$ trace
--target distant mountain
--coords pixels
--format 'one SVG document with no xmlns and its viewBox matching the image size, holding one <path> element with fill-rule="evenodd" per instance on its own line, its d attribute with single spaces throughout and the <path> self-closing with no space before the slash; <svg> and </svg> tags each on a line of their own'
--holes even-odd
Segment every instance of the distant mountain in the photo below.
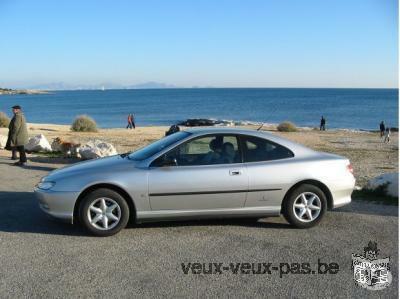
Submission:
<svg viewBox="0 0 400 299">
<path fill-rule="evenodd" d="M 72 86 L 67 84 L 63 82 L 51 82 L 53 83 L 39 84 L 26 87 L 30 89 L 47 90 L 59 90 L 72 89 Z"/>
<path fill-rule="evenodd" d="M 80 85 L 74 84 L 70 84 L 63 82 L 53 82 L 41 84 L 24 87 L 29 89 L 44 90 L 92 90 L 105 89 L 158 89 L 173 88 L 177 88 L 177 86 L 163 83 L 159 82 L 150 81 L 148 82 L 131 85 L 125 85 L 106 82 L 99 84 L 84 84 Z"/>
<path fill-rule="evenodd" d="M 150 81 L 148 82 L 129 86 L 129 88 L 136 89 L 157 89 L 172 88 L 176 88 L 178 87 L 174 85 L 157 82 Z"/>
</svg>

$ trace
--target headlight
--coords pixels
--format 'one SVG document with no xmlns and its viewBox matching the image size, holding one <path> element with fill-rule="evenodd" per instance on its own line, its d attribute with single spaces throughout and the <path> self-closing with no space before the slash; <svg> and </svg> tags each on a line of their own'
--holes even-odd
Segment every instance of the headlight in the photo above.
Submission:
<svg viewBox="0 0 400 299">
<path fill-rule="evenodd" d="M 40 189 L 44 190 L 48 190 L 52 188 L 55 184 L 55 182 L 41 182 L 36 186 Z"/>
</svg>

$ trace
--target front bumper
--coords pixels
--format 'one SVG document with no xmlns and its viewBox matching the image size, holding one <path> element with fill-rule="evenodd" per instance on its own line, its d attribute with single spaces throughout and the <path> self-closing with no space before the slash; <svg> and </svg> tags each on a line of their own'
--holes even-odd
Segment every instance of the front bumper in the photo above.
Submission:
<svg viewBox="0 0 400 299">
<path fill-rule="evenodd" d="M 79 192 L 67 192 L 61 191 L 43 190 L 35 187 L 34 192 L 38 199 L 40 208 L 47 214 L 53 217 L 72 223 L 73 219 L 74 206 L 79 195 Z"/>
</svg>

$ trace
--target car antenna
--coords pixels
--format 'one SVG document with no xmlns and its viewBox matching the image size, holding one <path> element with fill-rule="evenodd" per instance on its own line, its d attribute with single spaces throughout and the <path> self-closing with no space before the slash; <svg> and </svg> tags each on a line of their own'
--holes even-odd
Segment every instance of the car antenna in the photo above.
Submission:
<svg viewBox="0 0 400 299">
<path fill-rule="evenodd" d="M 269 112 L 268 117 L 272 115 L 277 109 L 277 106 L 274 106 L 272 110 Z M 257 130 L 258 131 L 260 131 L 265 124 L 263 121 L 261 125 Z"/>
</svg>

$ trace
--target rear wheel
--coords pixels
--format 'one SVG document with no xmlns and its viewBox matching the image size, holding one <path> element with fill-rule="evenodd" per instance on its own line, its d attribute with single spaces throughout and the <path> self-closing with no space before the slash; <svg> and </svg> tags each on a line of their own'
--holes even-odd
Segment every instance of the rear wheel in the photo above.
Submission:
<svg viewBox="0 0 400 299">
<path fill-rule="evenodd" d="M 79 213 L 80 217 L 80 221 L 88 231 L 97 236 L 110 236 L 116 234 L 127 225 L 129 218 L 129 208 L 127 203 L 123 197 L 118 193 L 112 190 L 103 188 L 92 191 L 84 197 L 81 203 Z"/>
<path fill-rule="evenodd" d="M 325 195 L 323 191 L 317 187 L 313 185 L 309 184 L 304 184 L 295 189 L 291 193 L 287 198 L 284 204 L 283 212 L 286 219 L 289 223 L 299 228 L 308 228 L 314 226 L 320 222 L 324 215 L 327 209 L 327 200 Z"/>
</svg>

